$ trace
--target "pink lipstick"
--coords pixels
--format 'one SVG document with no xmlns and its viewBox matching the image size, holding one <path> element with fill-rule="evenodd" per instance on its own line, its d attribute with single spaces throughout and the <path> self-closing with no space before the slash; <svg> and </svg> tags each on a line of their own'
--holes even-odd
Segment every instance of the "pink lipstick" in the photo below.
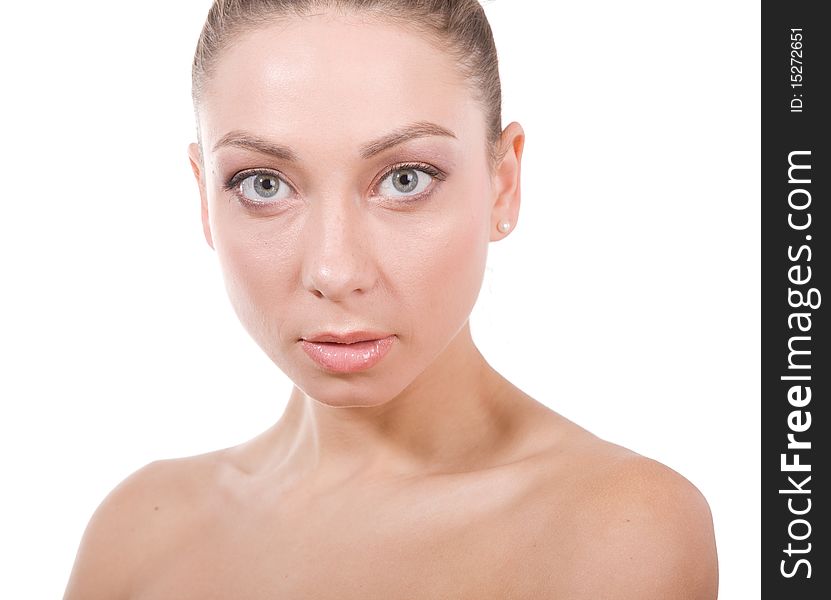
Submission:
<svg viewBox="0 0 831 600">
<path fill-rule="evenodd" d="M 301 339 L 301 345 L 308 356 L 319 365 L 327 370 L 340 373 L 351 373 L 369 369 L 378 363 L 389 352 L 395 339 L 394 335 L 375 334 L 371 332 L 352 332 L 343 334 L 325 333 Z"/>
</svg>

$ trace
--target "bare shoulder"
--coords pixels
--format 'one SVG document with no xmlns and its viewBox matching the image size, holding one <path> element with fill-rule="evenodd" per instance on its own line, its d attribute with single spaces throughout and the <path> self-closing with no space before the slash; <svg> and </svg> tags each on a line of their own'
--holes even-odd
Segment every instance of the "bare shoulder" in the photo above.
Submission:
<svg viewBox="0 0 831 600">
<path fill-rule="evenodd" d="M 653 460 L 633 454 L 613 464 L 601 478 L 599 493 L 592 496 L 590 505 L 597 516 L 592 531 L 597 543 L 592 557 L 600 571 L 608 573 L 607 579 L 595 581 L 592 597 L 648 600 L 668 597 L 695 600 L 713 600 L 717 597 L 718 573 L 712 518 L 707 501 L 697 488 L 680 474 Z"/>
<path fill-rule="evenodd" d="M 572 598 L 606 598 L 612 600 L 655 600 L 667 598 L 697 600 L 716 600 L 718 584 L 718 568 L 711 512 L 706 499 L 696 487 L 679 473 L 656 461 L 600 439 L 570 423 L 563 430 L 566 440 L 551 460 L 557 461 L 559 476 L 549 481 L 547 495 L 557 517 L 551 520 L 551 535 L 565 534 L 569 547 L 567 553 L 557 546 L 550 547 L 560 565 L 563 555 L 568 557 L 555 587 Z M 541 569 L 547 558 L 541 555 Z"/>
<path fill-rule="evenodd" d="M 82 538 L 65 594 L 65 600 L 82 599 L 86 600 L 127 598 L 141 573 L 152 566 L 153 562 L 187 541 L 187 536 L 204 511 L 205 503 L 216 502 L 216 494 L 204 494 L 207 489 L 216 490 L 216 480 L 221 476 L 222 464 L 221 451 L 192 457 L 155 461 L 134 472 L 111 491 L 98 507 L 89 522 Z"/>
</svg>

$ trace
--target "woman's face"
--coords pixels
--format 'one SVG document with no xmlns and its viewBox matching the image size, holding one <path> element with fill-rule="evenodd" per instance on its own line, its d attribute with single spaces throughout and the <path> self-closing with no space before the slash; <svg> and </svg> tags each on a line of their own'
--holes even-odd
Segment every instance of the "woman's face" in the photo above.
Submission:
<svg viewBox="0 0 831 600">
<path fill-rule="evenodd" d="M 224 51 L 207 84 L 199 112 L 204 164 L 200 168 L 194 147 L 190 152 L 201 180 L 205 234 L 218 255 L 231 301 L 243 324 L 272 360 L 309 396 L 329 405 L 380 405 L 400 393 L 436 360 L 447 358 L 451 342 L 466 323 L 480 289 L 489 241 L 496 229 L 494 182 L 488 167 L 484 113 L 454 67 L 451 57 L 423 37 L 399 26 L 328 13 L 289 20 L 245 34 Z M 326 334 L 379 339 L 353 345 L 309 341 Z"/>
</svg>

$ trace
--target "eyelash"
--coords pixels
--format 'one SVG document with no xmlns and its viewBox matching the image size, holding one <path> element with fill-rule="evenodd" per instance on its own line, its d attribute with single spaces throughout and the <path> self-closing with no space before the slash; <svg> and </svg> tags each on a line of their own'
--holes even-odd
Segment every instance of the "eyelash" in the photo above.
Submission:
<svg viewBox="0 0 831 600">
<path fill-rule="evenodd" d="M 270 205 L 265 203 L 255 203 L 239 193 L 239 186 L 245 179 L 253 175 L 275 175 L 286 185 L 296 192 L 294 188 L 279 171 L 271 169 L 248 169 L 236 173 L 229 180 L 222 185 L 225 190 L 233 193 L 244 205 L 256 209 L 262 209 Z M 393 165 L 385 171 L 373 188 L 374 195 L 380 183 L 396 171 L 409 169 L 418 170 L 428 174 L 434 179 L 440 181 L 446 180 L 447 174 L 427 163 L 413 162 L 406 162 Z M 435 185 L 431 185 L 428 189 L 414 196 L 398 199 L 394 202 L 405 203 L 416 202 L 430 196 L 434 190 Z"/>
<path fill-rule="evenodd" d="M 442 181 L 446 180 L 446 173 L 426 163 L 414 162 L 406 162 L 393 165 L 388 169 L 384 173 L 379 179 L 377 184 L 372 188 L 375 192 L 381 183 L 395 171 L 410 169 L 421 171 L 428 174 L 435 180 Z M 436 186 L 432 184 L 429 188 L 416 195 L 396 198 L 395 202 L 402 203 L 413 203 L 423 200 L 432 194 Z"/>
</svg>

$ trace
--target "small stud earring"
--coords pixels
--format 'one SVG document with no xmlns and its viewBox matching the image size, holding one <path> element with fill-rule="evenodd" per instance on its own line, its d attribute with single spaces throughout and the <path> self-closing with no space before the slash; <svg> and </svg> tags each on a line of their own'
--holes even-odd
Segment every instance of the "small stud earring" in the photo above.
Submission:
<svg viewBox="0 0 831 600">
<path fill-rule="evenodd" d="M 498 230 L 502 233 L 506 233 L 510 230 L 511 226 L 510 222 L 505 221 L 501 221 L 498 225 Z"/>
</svg>

